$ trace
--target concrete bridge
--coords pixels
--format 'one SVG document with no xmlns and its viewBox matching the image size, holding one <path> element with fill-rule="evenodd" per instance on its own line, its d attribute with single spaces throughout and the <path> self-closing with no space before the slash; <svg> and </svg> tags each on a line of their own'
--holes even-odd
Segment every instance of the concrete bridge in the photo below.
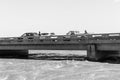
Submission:
<svg viewBox="0 0 120 80">
<path fill-rule="evenodd" d="M 4 38 L 0 38 L 0 56 L 4 56 L 9 55 L 13 56 L 14 55 L 18 56 L 27 57 L 29 53 L 28 54 L 28 50 L 87 50 L 87 57 L 91 60 L 99 60 L 107 57 L 112 56 L 120 57 L 120 33 L 110 33 L 108 34 L 93 34 L 77 35 L 62 35 L 46 36 L 48 37 L 43 36 L 33 37 L 35 36 L 23 37 L 18 37 Z"/>
</svg>

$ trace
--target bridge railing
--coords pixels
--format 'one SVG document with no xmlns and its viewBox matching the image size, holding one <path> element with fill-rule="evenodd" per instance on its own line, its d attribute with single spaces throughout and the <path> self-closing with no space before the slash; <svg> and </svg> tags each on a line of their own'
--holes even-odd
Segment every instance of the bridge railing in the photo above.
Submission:
<svg viewBox="0 0 120 80">
<path fill-rule="evenodd" d="M 0 38 L 0 44 L 4 44 L 15 43 L 57 43 L 61 42 L 62 43 L 69 43 L 81 41 L 84 41 L 85 37 L 84 39 L 83 37 L 79 35 L 80 36 L 73 36 L 63 35 L 60 35 L 56 36 L 47 36 L 33 37 L 14 37 L 4 38 Z"/>
<path fill-rule="evenodd" d="M 38 43 L 48 43 L 46 42 L 50 43 L 54 42 L 53 43 L 57 42 L 55 43 L 59 42 L 63 42 L 65 43 L 69 42 L 67 43 L 74 42 L 81 42 L 79 41 L 83 42 L 81 41 L 94 40 L 120 40 L 120 33 L 108 33 L 110 34 L 106 33 L 108 34 L 90 34 L 76 35 L 61 35 L 47 36 L 32 37 L 14 37 L 0 38 L 0 44 L 16 43 L 32 43 L 32 42 L 36 43 L 40 42 Z"/>
<path fill-rule="evenodd" d="M 91 40 L 120 40 L 120 33 L 107 33 L 105 34 L 91 34 L 87 35 L 88 39 Z"/>
</svg>

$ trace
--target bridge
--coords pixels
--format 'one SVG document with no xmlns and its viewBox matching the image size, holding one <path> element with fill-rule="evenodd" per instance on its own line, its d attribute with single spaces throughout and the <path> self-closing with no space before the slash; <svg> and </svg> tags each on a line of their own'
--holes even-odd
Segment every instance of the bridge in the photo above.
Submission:
<svg viewBox="0 0 120 80">
<path fill-rule="evenodd" d="M 99 60 L 108 57 L 112 56 L 119 57 L 120 57 L 120 33 L 105 33 L 103 34 L 89 34 L 71 35 L 58 35 L 44 36 L 38 35 L 40 36 L 31 35 L 18 37 L 14 37 L 0 38 L 0 56 L 7 56 L 5 55 L 18 56 L 27 57 L 29 53 L 28 54 L 28 50 L 87 50 L 87 55 L 88 59 L 93 60 Z M 34 34 L 32 33 L 24 33 L 27 34 Z"/>
</svg>

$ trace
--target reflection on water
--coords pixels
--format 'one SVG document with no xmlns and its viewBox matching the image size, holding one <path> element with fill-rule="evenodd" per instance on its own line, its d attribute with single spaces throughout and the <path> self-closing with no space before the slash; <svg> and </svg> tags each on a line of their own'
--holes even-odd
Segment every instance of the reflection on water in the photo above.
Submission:
<svg viewBox="0 0 120 80">
<path fill-rule="evenodd" d="M 119 80 L 120 78 L 120 64 L 115 64 L 101 63 L 97 62 L 81 61 L 66 61 L 68 60 L 61 61 L 57 61 L 39 60 L 34 60 L 16 59 L 0 59 L 0 80 Z"/>
<path fill-rule="evenodd" d="M 87 54 L 86 50 L 30 50 L 29 53 L 32 54 L 38 53 L 36 54 L 42 53 L 46 53 L 46 54 L 50 53 L 54 53 L 64 55 L 74 54 L 75 55 L 87 55 Z"/>
<path fill-rule="evenodd" d="M 85 53 L 88 53 L 84 50 L 33 50 L 29 51 L 29 55 L 28 58 L 31 59 L 37 59 L 42 60 L 40 59 L 45 60 L 81 60 L 82 61 L 87 59 L 87 54 Z"/>
</svg>

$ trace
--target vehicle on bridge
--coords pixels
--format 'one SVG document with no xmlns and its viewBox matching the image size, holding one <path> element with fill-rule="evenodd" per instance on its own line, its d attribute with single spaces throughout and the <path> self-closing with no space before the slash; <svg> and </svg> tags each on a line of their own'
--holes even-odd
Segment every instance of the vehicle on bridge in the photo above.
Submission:
<svg viewBox="0 0 120 80">
<path fill-rule="evenodd" d="M 80 33 L 78 32 L 80 31 L 70 31 L 65 35 L 55 35 L 55 33 L 42 33 L 38 32 L 40 33 L 32 32 L 24 33 L 22 36 L 18 37 L 17 38 L 18 42 L 27 41 L 34 41 L 47 42 L 52 42 L 50 41 L 55 42 L 62 41 L 63 43 L 63 41 L 67 42 L 74 41 L 79 41 L 83 39 L 85 39 L 86 35 L 87 34 L 82 33 L 84 34 Z"/>
<path fill-rule="evenodd" d="M 84 32 L 86 33 L 81 33 L 78 31 L 69 31 L 69 32 L 65 34 L 67 35 L 55 35 L 55 33 L 42 33 L 38 32 L 40 33 L 32 32 L 25 33 L 19 37 L 12 37 L 0 38 L 0 42 L 17 42 L 15 41 L 21 42 L 25 41 L 28 42 L 26 41 L 31 42 L 39 41 L 42 42 L 62 42 L 60 41 L 65 42 L 73 42 L 73 41 L 75 42 L 87 40 L 119 40 L 120 38 L 120 33 L 109 33 L 95 34 L 91 34 L 87 33 L 87 31 Z"/>
</svg>

